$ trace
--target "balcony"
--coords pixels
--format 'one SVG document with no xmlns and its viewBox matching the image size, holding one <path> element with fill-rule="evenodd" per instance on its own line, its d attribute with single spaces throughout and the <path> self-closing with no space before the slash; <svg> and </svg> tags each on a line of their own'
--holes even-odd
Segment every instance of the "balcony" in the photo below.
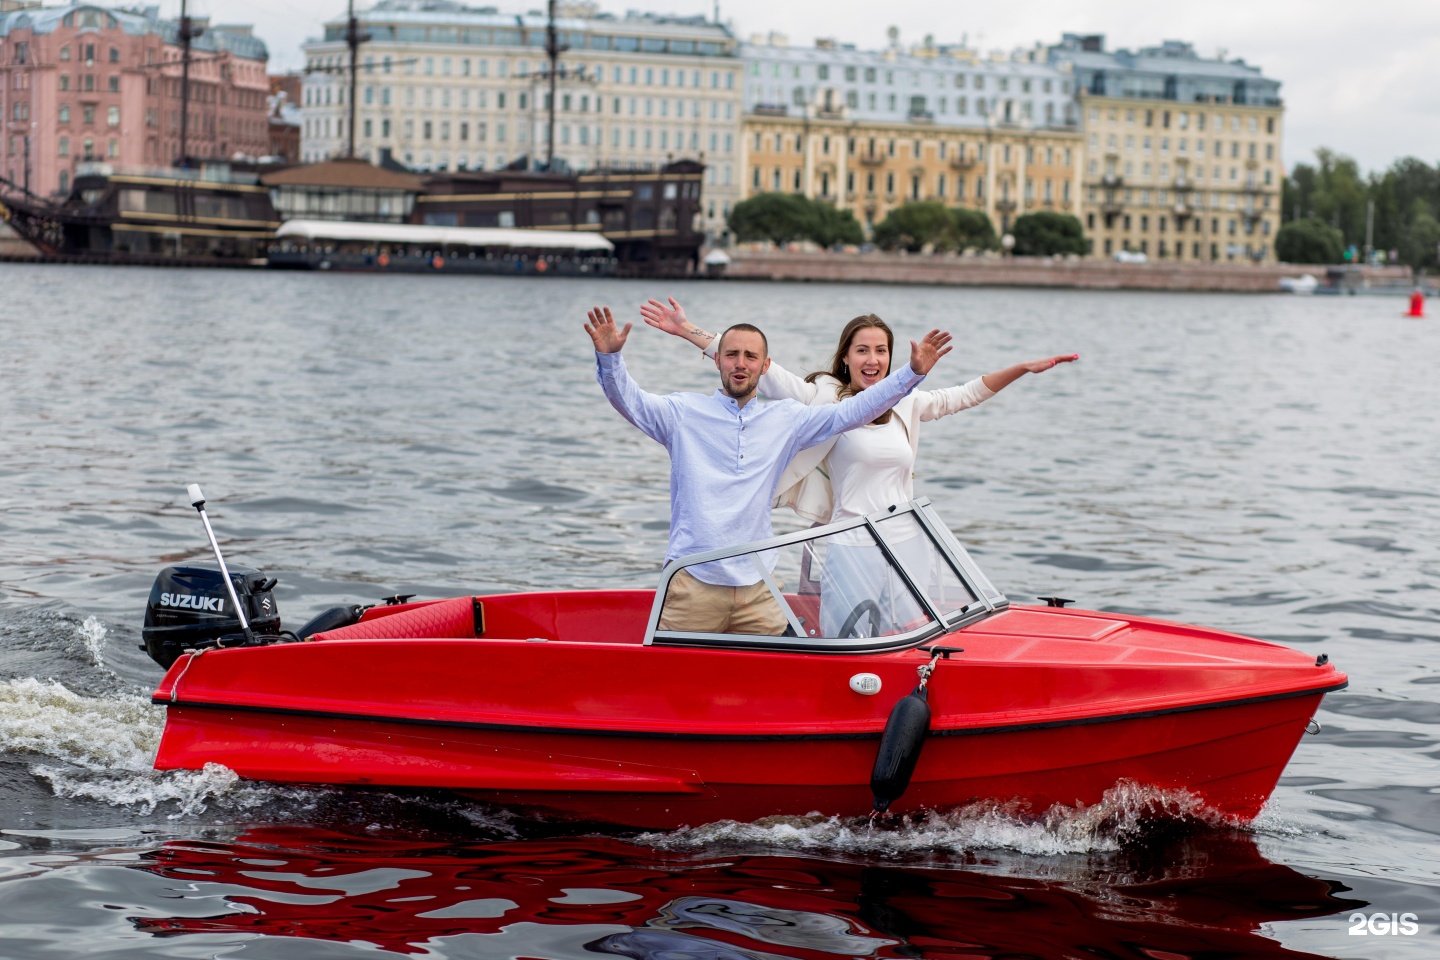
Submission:
<svg viewBox="0 0 1440 960">
<path fill-rule="evenodd" d="M 915 111 L 908 114 L 908 120 L 913 123 L 926 124 L 932 124 L 936 121 L 933 113 L 928 111 Z"/>
<path fill-rule="evenodd" d="M 886 158 L 883 154 L 875 153 L 863 153 L 858 156 L 858 160 L 862 165 L 871 166 L 879 166 L 885 164 Z"/>
<path fill-rule="evenodd" d="M 1101 212 L 1108 216 L 1112 216 L 1122 212 L 1123 206 L 1118 198 L 1112 196 L 1108 196 L 1101 202 L 1100 206 Z"/>
<path fill-rule="evenodd" d="M 957 170 L 967 170 L 973 168 L 978 162 L 975 158 L 963 156 L 951 157 L 949 163 L 950 167 Z"/>
<path fill-rule="evenodd" d="M 1108 173 L 1101 177 L 1101 185 L 1108 189 L 1114 189 L 1123 186 L 1123 177 L 1117 174 Z"/>
<path fill-rule="evenodd" d="M 1257 182 L 1253 180 L 1247 180 L 1244 184 L 1242 188 L 1246 193 L 1259 193 L 1264 192 L 1264 188 Z"/>
<path fill-rule="evenodd" d="M 1187 190 L 1192 188 L 1193 184 L 1188 178 L 1183 175 L 1177 175 L 1173 182 L 1173 187 L 1177 190 Z"/>
<path fill-rule="evenodd" d="M 1012 213 L 1017 209 L 1017 205 L 1016 201 L 1008 199 L 1004 199 L 995 201 L 995 208 L 997 212 L 1005 214 Z"/>
<path fill-rule="evenodd" d="M 1183 200 L 1176 203 L 1173 208 L 1173 212 L 1177 221 L 1182 221 L 1193 215 L 1194 211 L 1188 201 Z"/>
<path fill-rule="evenodd" d="M 752 114 L 758 116 L 774 116 L 783 117 L 788 115 L 788 107 L 783 104 L 757 103 L 752 107 Z"/>
</svg>

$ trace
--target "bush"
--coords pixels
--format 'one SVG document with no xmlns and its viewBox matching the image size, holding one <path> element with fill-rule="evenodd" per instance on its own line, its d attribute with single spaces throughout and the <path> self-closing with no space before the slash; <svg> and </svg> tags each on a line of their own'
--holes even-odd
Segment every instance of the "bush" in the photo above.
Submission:
<svg viewBox="0 0 1440 960">
<path fill-rule="evenodd" d="M 955 219 L 956 238 L 955 247 L 961 250 L 973 248 L 981 250 L 994 250 L 999 248 L 998 236 L 990 219 L 984 212 L 968 208 L 957 208 L 952 211 Z"/>
<path fill-rule="evenodd" d="M 938 249 L 953 249 L 956 242 L 956 225 L 954 212 L 941 203 L 933 201 L 908 202 L 892 211 L 873 229 L 876 244 L 887 249 L 902 248 L 915 253 L 929 243 Z"/>
<path fill-rule="evenodd" d="M 1012 231 L 1015 241 L 1013 252 L 1018 255 L 1037 256 L 1048 256 L 1070 254 L 1084 255 L 1089 252 L 1089 242 L 1085 239 L 1079 219 L 1071 215 L 1048 211 L 1040 211 L 1022 215 L 1016 219 Z"/>
<path fill-rule="evenodd" d="M 737 239 L 742 242 L 765 241 L 782 244 L 806 238 L 811 221 L 811 202 L 798 195 L 778 193 L 763 193 L 734 205 L 727 222 Z"/>
<path fill-rule="evenodd" d="M 1334 264 L 1342 262 L 1344 255 L 1344 241 L 1340 231 L 1315 216 L 1300 220 L 1293 220 L 1282 225 L 1276 235 L 1275 248 L 1277 259 L 1283 262 L 1298 264 Z"/>
<path fill-rule="evenodd" d="M 840 243 L 855 244 L 863 242 L 863 229 L 851 212 L 838 210 L 833 205 L 808 199 L 798 194 L 764 193 L 734 205 L 728 222 L 737 239 L 743 242 L 768 241 L 780 245 L 801 240 L 809 240 L 823 247 L 830 247 Z"/>
<path fill-rule="evenodd" d="M 830 204 L 816 201 L 812 203 L 814 221 L 813 228 L 809 238 L 822 247 L 831 247 L 837 244 L 848 244 L 857 245 L 864 242 L 864 229 L 851 210 L 842 211 Z"/>
</svg>

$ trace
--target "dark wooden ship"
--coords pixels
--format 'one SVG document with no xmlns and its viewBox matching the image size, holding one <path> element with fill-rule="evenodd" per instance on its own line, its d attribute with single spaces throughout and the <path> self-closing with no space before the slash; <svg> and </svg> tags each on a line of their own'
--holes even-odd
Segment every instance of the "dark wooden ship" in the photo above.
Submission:
<svg viewBox="0 0 1440 960">
<path fill-rule="evenodd" d="M 596 273 L 635 276 L 682 276 L 695 272 L 703 236 L 697 228 L 704 165 L 684 159 L 655 169 L 554 174 L 518 170 L 421 174 L 379 168 L 361 160 L 339 159 L 316 164 L 267 168 L 220 162 L 196 164 L 188 168 L 125 168 L 102 163 L 81 165 L 69 195 L 59 202 L 42 199 L 16 186 L 0 183 L 0 215 L 47 259 L 59 261 L 204 266 L 309 265 L 295 256 L 295 244 L 275 236 L 282 223 L 291 220 L 570 232 L 604 237 L 614 249 L 607 254 L 614 264 Z M 343 269 L 388 269 L 390 256 L 346 260 Z"/>
</svg>

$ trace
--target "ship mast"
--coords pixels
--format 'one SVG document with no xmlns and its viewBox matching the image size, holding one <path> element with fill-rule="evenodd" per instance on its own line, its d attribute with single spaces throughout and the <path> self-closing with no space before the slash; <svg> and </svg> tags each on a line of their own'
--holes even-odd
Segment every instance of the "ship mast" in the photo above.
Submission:
<svg viewBox="0 0 1440 960">
<path fill-rule="evenodd" d="M 559 54 L 569 48 L 559 43 L 555 22 L 556 18 L 557 0 L 548 0 L 548 17 L 546 33 L 546 52 L 549 62 L 549 93 L 547 119 L 547 151 L 546 172 L 553 172 L 555 134 L 558 63 Z"/>
<path fill-rule="evenodd" d="M 181 11 L 178 34 L 182 52 L 181 64 L 182 68 L 180 102 L 179 160 L 182 165 L 186 162 L 188 154 L 188 127 L 189 73 L 191 41 L 203 33 L 203 28 L 196 27 L 187 13 L 187 0 L 181 0 Z"/>
<path fill-rule="evenodd" d="M 367 34 L 362 34 L 355 13 L 354 0 L 349 0 L 346 34 L 346 40 L 349 51 L 349 87 L 347 141 L 346 158 L 353 159 L 356 155 L 356 131 L 358 76 L 358 53 L 360 44 L 371 37 Z"/>
</svg>

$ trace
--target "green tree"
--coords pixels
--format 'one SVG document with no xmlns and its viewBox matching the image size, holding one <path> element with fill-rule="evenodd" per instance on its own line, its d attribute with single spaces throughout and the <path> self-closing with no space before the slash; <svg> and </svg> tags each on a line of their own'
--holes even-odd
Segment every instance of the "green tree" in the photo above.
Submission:
<svg viewBox="0 0 1440 960">
<path fill-rule="evenodd" d="M 810 200 L 798 194 L 764 193 L 734 205 L 728 222 L 737 239 L 743 242 L 766 241 L 781 244 L 803 240 L 810 240 L 825 248 L 840 243 L 863 243 L 863 229 L 850 211 L 838 211 L 833 205 Z"/>
<path fill-rule="evenodd" d="M 955 218 L 956 240 L 955 247 L 961 250 L 967 249 L 992 250 L 998 249 L 999 243 L 998 236 L 990 219 L 984 212 L 968 208 L 957 208 L 953 211 Z"/>
<path fill-rule="evenodd" d="M 1401 232 L 1398 245 L 1401 261 L 1418 270 L 1436 269 L 1437 265 L 1437 254 L 1440 250 L 1440 222 L 1425 199 L 1417 196 L 1412 203 L 1408 222 Z"/>
<path fill-rule="evenodd" d="M 1011 231 L 1015 239 L 1014 253 L 1018 255 L 1043 256 L 1070 254 L 1085 255 L 1089 250 L 1090 243 L 1084 237 L 1081 222 L 1074 216 L 1051 211 L 1038 211 L 1021 215 L 1016 220 Z"/>
<path fill-rule="evenodd" d="M 1341 232 L 1317 217 L 1309 217 L 1299 220 L 1293 220 L 1282 225 L 1276 236 L 1275 246 L 1277 259 L 1283 262 L 1297 264 L 1332 264 L 1342 262 L 1344 251 L 1344 244 Z"/>
<path fill-rule="evenodd" d="M 858 245 L 864 242 L 864 230 L 861 224 L 850 210 L 839 210 L 831 204 L 820 202 L 812 202 L 812 222 L 809 238 L 822 247 L 830 247 L 840 244 Z"/>
<path fill-rule="evenodd" d="M 782 244 L 805 239 L 812 218 L 809 201 L 798 195 L 779 193 L 763 193 L 735 204 L 728 219 L 730 228 L 740 242 L 766 241 Z"/>
<path fill-rule="evenodd" d="M 942 203 L 935 201 L 918 201 L 907 203 L 892 210 L 874 229 L 874 242 L 887 249 L 902 248 L 915 253 L 928 243 L 938 249 L 952 249 L 956 240 L 956 227 L 954 213 Z"/>
<path fill-rule="evenodd" d="M 1325 148 L 1316 151 L 1319 164 L 1317 175 L 1317 188 L 1312 198 L 1313 215 L 1339 229 L 1346 244 L 1364 244 L 1366 190 L 1355 161 L 1351 158 L 1337 154 Z"/>
</svg>

